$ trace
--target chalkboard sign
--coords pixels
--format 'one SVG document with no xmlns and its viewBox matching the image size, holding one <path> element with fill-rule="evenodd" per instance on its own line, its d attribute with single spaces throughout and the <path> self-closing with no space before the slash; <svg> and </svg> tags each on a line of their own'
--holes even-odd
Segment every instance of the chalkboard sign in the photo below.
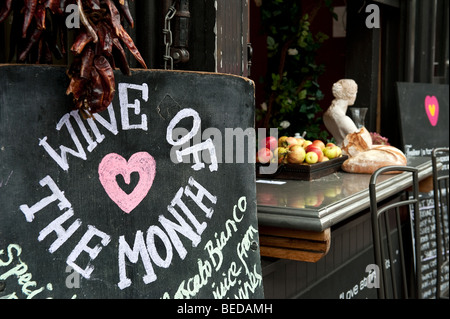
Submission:
<svg viewBox="0 0 450 319">
<path fill-rule="evenodd" d="M 263 298 L 263 293 L 256 214 L 255 166 L 247 147 L 254 138 L 254 85 L 248 79 L 227 75 L 185 72 L 135 70 L 130 78 L 116 72 L 116 95 L 108 110 L 86 119 L 77 111 L 71 111 L 71 100 L 65 93 L 68 82 L 64 67 L 3 65 L 0 72 L 0 298 Z"/>
<path fill-rule="evenodd" d="M 432 150 L 437 147 L 449 147 L 449 86 L 417 83 L 398 83 L 398 95 L 401 118 L 402 138 L 405 154 L 409 156 L 423 156 L 431 158 Z M 436 229 L 433 190 L 429 193 L 421 193 L 419 205 L 421 219 L 420 224 L 420 239 L 422 255 L 422 284 L 421 289 L 422 299 L 435 298 L 437 282 L 437 276 Z M 449 171 L 449 158 L 443 158 L 443 166 L 441 173 Z M 447 282 L 442 288 L 448 285 L 449 269 L 444 269 L 443 277 Z M 449 224 L 445 213 L 445 225 Z"/>
<path fill-rule="evenodd" d="M 432 191 L 431 194 L 421 194 L 421 199 L 419 203 L 420 217 L 421 217 L 420 224 L 420 235 L 421 251 L 422 255 L 421 259 L 422 263 L 421 274 L 422 281 L 421 290 L 422 298 L 427 299 L 432 299 L 436 297 L 437 279 L 437 244 L 436 229 L 433 193 Z M 448 287 L 449 273 L 448 267 L 442 271 L 443 281 L 441 288 L 443 290 Z M 444 214 L 444 222 L 448 230 L 448 220 L 447 218 L 448 214 Z"/>
<path fill-rule="evenodd" d="M 449 147 L 449 85 L 442 85 L 415 83 L 397 83 L 398 103 L 400 114 L 400 123 L 402 139 L 402 146 L 407 156 L 431 156 L 432 149 L 436 147 Z"/>
</svg>

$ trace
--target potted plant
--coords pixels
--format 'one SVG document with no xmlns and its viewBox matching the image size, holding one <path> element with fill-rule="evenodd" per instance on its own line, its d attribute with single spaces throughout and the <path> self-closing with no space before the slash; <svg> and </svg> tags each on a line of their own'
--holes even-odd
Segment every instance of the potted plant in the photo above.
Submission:
<svg viewBox="0 0 450 319">
<path fill-rule="evenodd" d="M 323 42 L 327 40 L 328 36 L 322 32 L 312 33 L 310 26 L 320 9 L 326 7 L 332 12 L 332 0 L 324 0 L 318 1 L 315 7 L 307 13 L 302 7 L 302 2 L 294 0 L 264 0 L 258 2 L 260 6 L 264 31 L 267 36 L 268 62 L 268 72 L 263 84 L 265 89 L 265 102 L 257 108 L 257 126 L 267 128 L 275 127 L 279 128 L 279 136 L 285 135 L 292 136 L 297 132 L 301 133 L 306 132 L 309 139 L 320 139 L 325 140 L 329 137 L 329 133 L 321 128 L 322 124 L 321 114 L 322 110 L 319 103 L 324 97 L 317 79 L 325 72 L 325 67 L 316 63 L 316 55 Z"/>
</svg>

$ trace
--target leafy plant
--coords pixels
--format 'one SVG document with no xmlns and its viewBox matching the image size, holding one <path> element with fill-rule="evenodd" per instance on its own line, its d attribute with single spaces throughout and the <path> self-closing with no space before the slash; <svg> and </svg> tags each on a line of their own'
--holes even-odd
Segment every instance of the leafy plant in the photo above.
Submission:
<svg viewBox="0 0 450 319">
<path fill-rule="evenodd" d="M 319 9 L 327 6 L 332 12 L 332 0 L 326 0 L 318 1 L 317 5 L 310 13 L 303 12 L 301 2 L 297 0 L 263 0 L 261 7 L 262 21 L 267 37 L 268 59 L 268 74 L 264 81 L 266 95 L 266 102 L 261 109 L 257 109 L 257 116 L 258 126 L 267 128 L 274 127 L 279 127 L 279 135 L 293 135 L 297 132 L 302 133 L 306 130 L 308 139 L 321 139 L 326 140 L 329 132 L 321 130 L 322 118 L 319 116 L 322 110 L 318 102 L 324 98 L 318 80 L 325 70 L 324 66 L 316 64 L 316 52 L 329 37 L 321 32 L 313 34 L 310 27 Z"/>
</svg>

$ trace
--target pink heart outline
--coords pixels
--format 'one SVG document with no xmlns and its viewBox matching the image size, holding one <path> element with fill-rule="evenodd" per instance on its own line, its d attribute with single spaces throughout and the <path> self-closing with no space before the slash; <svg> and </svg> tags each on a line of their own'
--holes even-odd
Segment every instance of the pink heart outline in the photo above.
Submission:
<svg viewBox="0 0 450 319">
<path fill-rule="evenodd" d="M 439 114 L 439 104 L 437 98 L 434 96 L 426 96 L 425 103 L 425 110 L 429 120 L 432 126 L 436 126 L 438 122 Z M 431 110 L 430 108 L 433 104 L 435 107 L 435 111 L 434 116 L 431 112 Z"/>
<path fill-rule="evenodd" d="M 138 152 L 131 156 L 128 162 L 121 156 L 115 153 L 111 153 L 105 156 L 99 165 L 98 172 L 100 181 L 106 192 L 113 202 L 115 202 L 121 210 L 128 214 L 141 203 L 141 202 L 147 195 L 153 183 L 156 172 L 156 163 L 153 157 L 146 152 Z M 124 177 L 125 183 L 129 184 L 132 171 L 139 173 L 139 182 L 129 195 L 121 189 L 117 183 L 116 176 L 120 174 Z"/>
</svg>

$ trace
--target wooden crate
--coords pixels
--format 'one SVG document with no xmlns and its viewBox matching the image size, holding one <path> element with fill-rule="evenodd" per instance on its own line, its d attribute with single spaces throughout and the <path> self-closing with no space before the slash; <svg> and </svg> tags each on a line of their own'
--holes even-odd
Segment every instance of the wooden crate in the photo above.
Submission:
<svg viewBox="0 0 450 319">
<path fill-rule="evenodd" d="M 327 161 L 314 164 L 280 164 L 276 172 L 272 174 L 264 174 L 260 172 L 260 168 L 264 164 L 256 164 L 256 174 L 257 178 L 274 179 L 306 180 L 308 181 L 332 174 L 336 172 L 340 169 L 342 164 L 349 157 L 346 155 Z"/>
</svg>

